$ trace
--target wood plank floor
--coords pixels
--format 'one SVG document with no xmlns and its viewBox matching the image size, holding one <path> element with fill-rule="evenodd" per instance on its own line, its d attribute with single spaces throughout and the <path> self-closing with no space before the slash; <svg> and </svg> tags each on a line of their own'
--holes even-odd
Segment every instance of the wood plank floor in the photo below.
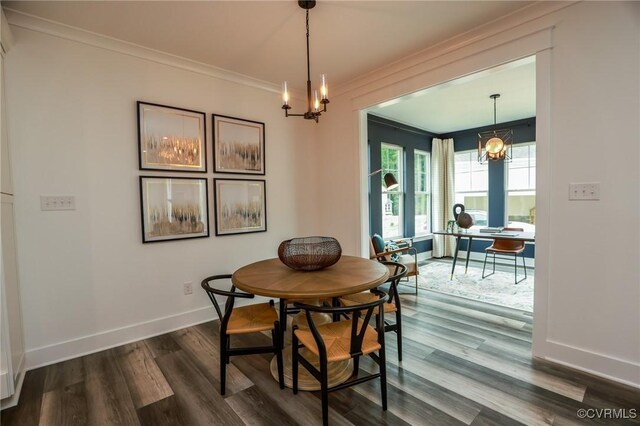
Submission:
<svg viewBox="0 0 640 426">
<path fill-rule="evenodd" d="M 576 414 L 580 408 L 635 409 L 640 415 L 640 391 L 549 363 L 530 359 L 532 314 L 422 290 L 419 296 L 404 295 L 404 362 L 398 363 L 395 335 L 387 334 L 387 355 L 389 370 L 389 410 L 381 411 L 379 381 L 374 381 L 330 394 L 330 423 L 336 425 L 405 425 L 439 425 L 640 424 L 640 419 L 617 419 L 583 420 Z M 270 355 L 256 355 L 232 358 L 227 378 L 227 396 L 219 395 L 217 321 L 193 327 L 27 372 L 19 405 L 1 412 L 1 425 L 280 425 L 311 425 L 321 423 L 320 399 L 317 393 L 302 392 L 295 397 L 290 389 L 280 390 L 269 372 Z M 238 338 L 236 344 L 260 344 L 270 341 L 266 335 L 259 333 Z M 359 367 L 364 371 L 375 371 L 375 364 L 369 359 L 363 359 Z"/>
</svg>

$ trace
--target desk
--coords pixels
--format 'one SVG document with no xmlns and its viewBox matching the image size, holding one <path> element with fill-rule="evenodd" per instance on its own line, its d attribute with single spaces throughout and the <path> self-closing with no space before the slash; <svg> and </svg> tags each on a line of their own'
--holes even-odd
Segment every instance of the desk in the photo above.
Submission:
<svg viewBox="0 0 640 426">
<path fill-rule="evenodd" d="M 256 295 L 279 298 L 281 303 L 286 299 L 313 299 L 334 298 L 371 289 L 385 282 L 390 274 L 387 267 L 379 262 L 352 256 L 342 256 L 338 262 L 330 267 L 317 271 L 296 271 L 286 266 L 277 258 L 260 261 L 240 268 L 232 275 L 232 283 L 239 289 Z M 329 387 L 339 384 L 347 380 L 352 374 L 352 360 L 330 363 L 329 376 Z M 320 390 L 320 383 L 303 368 L 299 368 L 299 389 L 304 390 Z M 283 351 L 285 386 L 292 387 L 291 360 L 291 346 Z M 271 365 L 272 374 L 277 380 L 277 368 L 274 356 Z M 310 352 L 304 352 L 305 358 L 311 359 Z M 298 321 L 298 327 L 304 327 L 303 321 Z"/>
<path fill-rule="evenodd" d="M 439 235 L 456 237 L 456 245 L 450 279 L 454 278 L 453 277 L 458 255 L 461 238 L 468 238 L 467 256 L 465 266 L 465 275 L 467 272 L 470 254 L 471 244 L 473 239 L 480 239 L 495 240 L 499 239 L 510 240 L 521 240 L 527 242 L 535 242 L 535 233 L 529 232 L 505 231 L 509 234 L 507 235 L 499 233 L 482 233 L 477 230 L 470 229 L 465 231 L 451 232 L 441 231 L 433 232 L 433 234 Z M 517 234 L 515 235 L 509 235 L 510 234 Z"/>
</svg>

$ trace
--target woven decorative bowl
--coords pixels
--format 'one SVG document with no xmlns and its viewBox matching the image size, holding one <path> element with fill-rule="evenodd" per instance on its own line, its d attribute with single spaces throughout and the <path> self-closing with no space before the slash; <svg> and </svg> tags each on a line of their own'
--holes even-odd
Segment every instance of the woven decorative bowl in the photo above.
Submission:
<svg viewBox="0 0 640 426">
<path fill-rule="evenodd" d="M 278 256 L 285 265 L 295 270 L 312 271 L 323 269 L 334 264 L 340 259 L 342 251 L 339 243 L 335 238 L 329 237 L 306 237 L 302 238 L 295 238 L 283 241 L 279 246 L 278 251 Z"/>
</svg>

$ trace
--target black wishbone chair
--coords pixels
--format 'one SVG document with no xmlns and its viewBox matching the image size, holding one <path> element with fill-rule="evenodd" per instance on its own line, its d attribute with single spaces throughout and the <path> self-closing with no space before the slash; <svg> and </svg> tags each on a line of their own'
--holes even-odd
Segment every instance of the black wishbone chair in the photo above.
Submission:
<svg viewBox="0 0 640 426">
<path fill-rule="evenodd" d="M 398 361 L 402 361 L 402 317 L 400 297 L 399 298 L 398 287 L 400 280 L 406 276 L 408 269 L 406 265 L 400 263 L 383 261 L 382 263 L 388 267 L 390 275 L 386 282 L 389 283 L 389 302 L 384 304 L 384 310 L 385 314 L 395 313 L 395 324 L 384 319 L 384 331 L 388 332 L 392 331 L 396 333 L 397 341 Z M 372 301 L 378 298 L 374 293 L 368 291 L 344 296 L 339 299 L 342 306 L 352 306 Z"/>
<path fill-rule="evenodd" d="M 283 341 L 277 313 L 272 299 L 267 303 L 255 304 L 234 308 L 235 298 L 251 299 L 256 295 L 236 291 L 235 286 L 232 285 L 230 291 L 219 290 L 210 286 L 210 282 L 217 280 L 231 279 L 232 275 L 225 274 L 207 277 L 202 281 L 201 286 L 207 293 L 220 319 L 220 374 L 221 394 L 225 395 L 226 366 L 230 361 L 230 356 L 266 353 L 272 353 L 276 354 L 280 388 L 284 390 L 284 383 L 282 353 Z M 272 346 L 249 347 L 231 348 L 231 336 L 235 334 L 244 334 L 271 330 Z M 227 297 L 223 315 L 215 296 Z"/>
<path fill-rule="evenodd" d="M 292 335 L 292 360 L 293 394 L 298 393 L 298 363 L 302 364 L 321 384 L 321 390 L 323 425 L 328 425 L 328 393 L 378 378 L 381 380 L 382 409 L 387 410 L 386 366 L 384 336 L 384 311 L 381 307 L 389 298 L 384 292 L 377 290 L 371 290 L 379 298 L 371 302 L 353 306 L 343 307 L 324 307 L 295 303 L 296 307 L 305 311 L 309 329 L 301 329 L 294 325 Z M 328 388 L 328 363 L 353 359 L 354 370 L 352 376 L 344 383 Z M 368 355 L 379 365 L 379 373 L 358 377 L 359 367 L 359 358 L 363 355 Z M 312 312 L 316 312 L 336 315 L 349 314 L 352 318 L 316 326 L 313 320 Z M 300 347 L 305 347 L 318 357 L 320 369 L 316 368 L 298 352 Z M 377 320 L 377 325 L 375 329 L 368 324 L 374 314 Z M 365 312 L 363 320 L 360 318 L 363 311 Z"/>
</svg>

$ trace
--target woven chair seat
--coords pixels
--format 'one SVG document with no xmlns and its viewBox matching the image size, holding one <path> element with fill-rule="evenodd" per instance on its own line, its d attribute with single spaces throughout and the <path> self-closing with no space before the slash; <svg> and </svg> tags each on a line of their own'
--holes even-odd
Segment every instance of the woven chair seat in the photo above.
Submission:
<svg viewBox="0 0 640 426">
<path fill-rule="evenodd" d="M 237 334 L 252 333 L 274 329 L 274 322 L 278 320 L 277 310 L 268 303 L 257 304 L 234 308 L 230 317 L 227 328 L 227 334 Z"/>
<path fill-rule="evenodd" d="M 340 302 L 342 306 L 354 306 L 368 303 L 376 300 L 379 298 L 375 295 L 367 291 L 359 293 L 347 295 L 340 298 Z M 397 311 L 396 304 L 389 302 L 383 304 L 385 313 L 392 313 Z"/>
<path fill-rule="evenodd" d="M 333 362 L 351 359 L 350 349 L 352 320 L 345 320 L 321 325 L 316 328 L 323 339 L 327 352 L 327 362 Z M 362 346 L 362 354 L 365 355 L 379 350 L 381 346 L 378 342 L 378 338 L 376 330 L 367 324 Z M 295 333 L 300 342 L 308 349 L 317 356 L 319 356 L 319 351 L 311 331 L 307 330 L 297 329 Z M 362 327 L 362 320 L 359 320 L 359 327 Z"/>
</svg>

